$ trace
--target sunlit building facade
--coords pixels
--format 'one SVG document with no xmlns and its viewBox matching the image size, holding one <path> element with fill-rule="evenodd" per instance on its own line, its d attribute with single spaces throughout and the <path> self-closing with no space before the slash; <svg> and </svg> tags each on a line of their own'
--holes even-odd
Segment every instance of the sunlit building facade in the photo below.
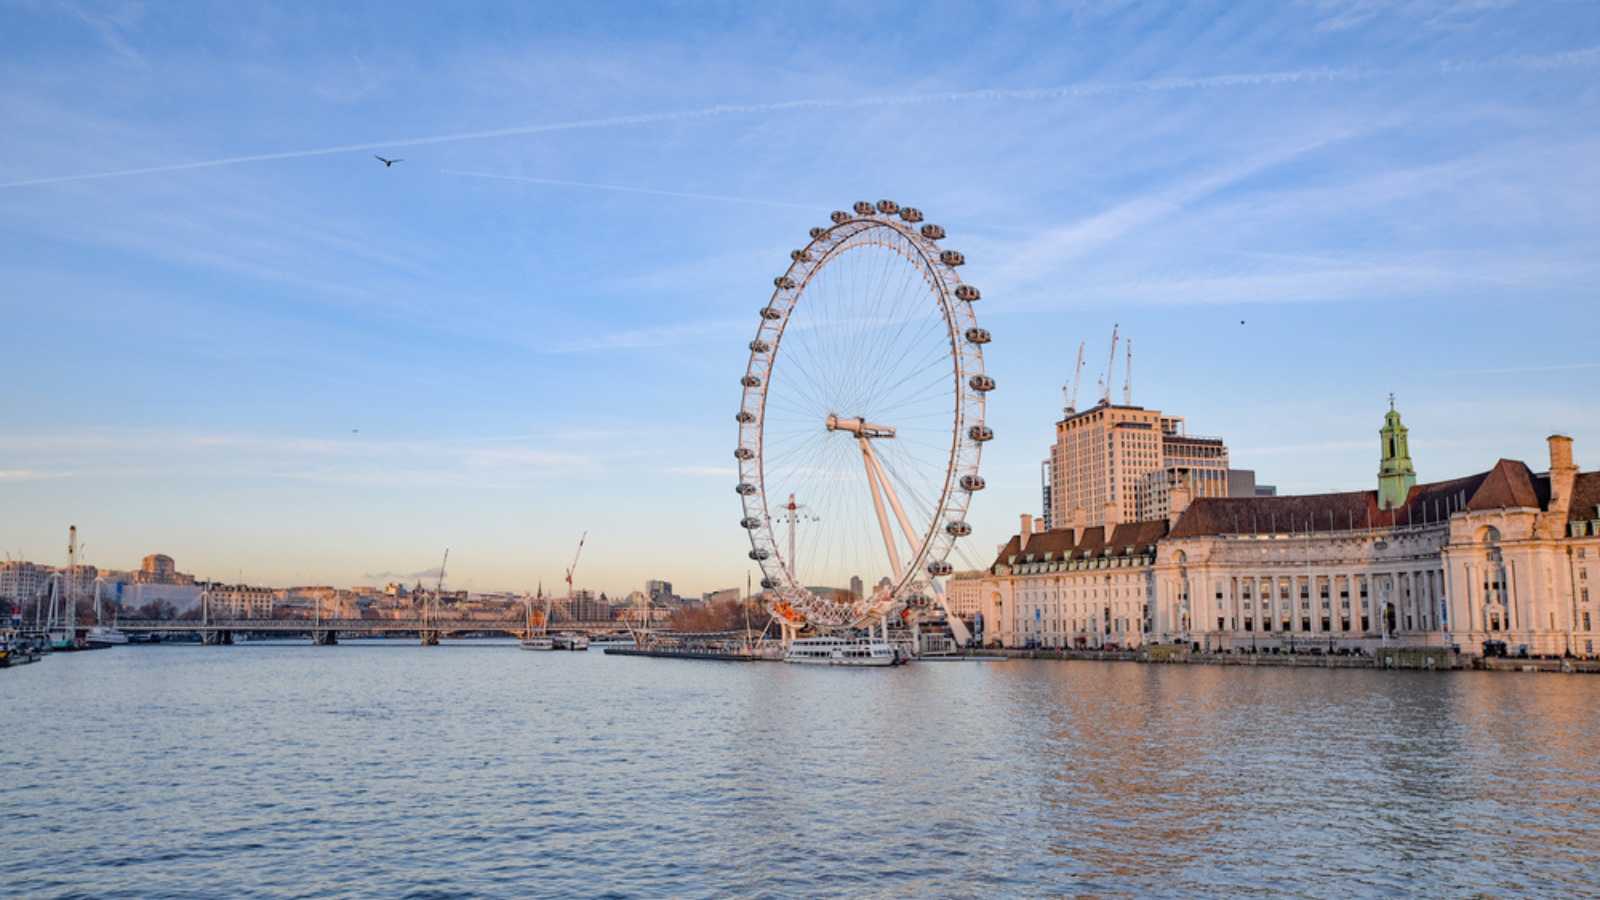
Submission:
<svg viewBox="0 0 1600 900">
<path fill-rule="evenodd" d="M 982 585 L 982 606 L 993 624 L 987 637 L 1010 646 L 1073 647 L 1175 642 L 1210 651 L 1301 650 L 1369 652 L 1383 646 L 1456 647 L 1470 655 L 1502 648 L 1511 654 L 1595 656 L 1600 647 L 1600 606 L 1600 472 L 1579 473 L 1567 436 L 1549 438 L 1549 470 L 1537 474 L 1521 461 L 1501 460 L 1485 472 L 1446 481 L 1417 483 L 1400 414 L 1391 409 L 1380 432 L 1381 458 L 1377 489 L 1305 496 L 1194 497 L 1177 485 L 1166 517 L 1114 528 L 1054 529 L 1030 536 L 1031 522 L 1001 550 Z M 1117 630 L 1135 612 L 1141 606 L 1139 635 Z"/>
</svg>

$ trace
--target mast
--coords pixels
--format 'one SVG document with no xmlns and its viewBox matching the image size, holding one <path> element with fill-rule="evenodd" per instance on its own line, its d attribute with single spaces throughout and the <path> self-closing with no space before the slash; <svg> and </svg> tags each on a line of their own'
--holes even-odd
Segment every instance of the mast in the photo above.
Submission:
<svg viewBox="0 0 1600 900">
<path fill-rule="evenodd" d="M 1126 406 L 1132 406 L 1131 395 L 1131 370 L 1133 358 L 1132 347 L 1132 342 L 1129 338 L 1126 342 L 1125 378 L 1123 390 L 1123 404 Z"/>
<path fill-rule="evenodd" d="M 1084 355 L 1086 342 L 1080 341 L 1072 376 L 1068 386 L 1064 388 L 1064 413 L 1069 416 L 1076 412 L 1076 405 L 1084 362 Z"/>
<path fill-rule="evenodd" d="M 1115 356 L 1119 337 L 1119 324 L 1114 323 L 1113 331 L 1105 376 L 1102 383 L 1102 392 L 1100 400 L 1103 405 L 1109 405 L 1114 375 Z"/>
</svg>

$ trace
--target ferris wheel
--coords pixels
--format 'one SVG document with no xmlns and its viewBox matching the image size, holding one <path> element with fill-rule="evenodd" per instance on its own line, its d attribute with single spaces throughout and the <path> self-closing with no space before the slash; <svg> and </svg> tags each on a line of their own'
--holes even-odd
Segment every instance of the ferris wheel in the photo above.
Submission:
<svg viewBox="0 0 1600 900">
<path fill-rule="evenodd" d="M 982 445 L 994 436 L 984 422 L 985 397 L 996 385 L 984 371 L 983 349 L 992 336 L 977 324 L 973 308 L 981 293 L 956 274 L 966 260 L 959 251 L 939 248 L 945 231 L 914 208 L 883 200 L 832 213 L 832 225 L 810 229 L 810 243 L 790 254 L 791 262 L 761 313 L 742 383 L 737 458 L 742 517 L 773 613 L 790 626 L 834 630 L 861 627 L 897 611 L 918 611 L 944 601 L 939 579 L 953 571 L 947 558 L 958 539 L 972 533 L 966 517 L 973 494 L 985 487 L 978 471 Z M 968 638 L 962 622 L 953 613 L 947 616 L 958 641 Z"/>
</svg>

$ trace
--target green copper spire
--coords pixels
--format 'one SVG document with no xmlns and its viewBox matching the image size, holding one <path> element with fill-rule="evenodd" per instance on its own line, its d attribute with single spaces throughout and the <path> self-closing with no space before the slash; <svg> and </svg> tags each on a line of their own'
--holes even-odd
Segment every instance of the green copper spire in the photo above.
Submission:
<svg viewBox="0 0 1600 900">
<path fill-rule="evenodd" d="M 1408 429 L 1402 424 L 1400 415 L 1394 405 L 1394 394 L 1389 394 L 1390 410 L 1386 415 L 1384 427 L 1380 431 L 1382 445 L 1379 475 L 1378 504 L 1380 509 L 1387 510 L 1402 506 L 1416 481 L 1416 474 L 1408 449 Z"/>
</svg>

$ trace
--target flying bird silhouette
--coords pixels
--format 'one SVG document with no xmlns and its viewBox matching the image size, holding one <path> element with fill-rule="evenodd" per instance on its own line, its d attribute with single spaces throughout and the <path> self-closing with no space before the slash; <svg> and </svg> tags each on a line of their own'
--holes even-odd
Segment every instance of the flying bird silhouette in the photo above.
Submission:
<svg viewBox="0 0 1600 900">
<path fill-rule="evenodd" d="M 389 159 L 376 155 L 375 154 L 375 159 L 383 162 L 386 168 L 391 167 L 394 163 L 405 161 L 398 158 L 394 159 Z"/>
</svg>

